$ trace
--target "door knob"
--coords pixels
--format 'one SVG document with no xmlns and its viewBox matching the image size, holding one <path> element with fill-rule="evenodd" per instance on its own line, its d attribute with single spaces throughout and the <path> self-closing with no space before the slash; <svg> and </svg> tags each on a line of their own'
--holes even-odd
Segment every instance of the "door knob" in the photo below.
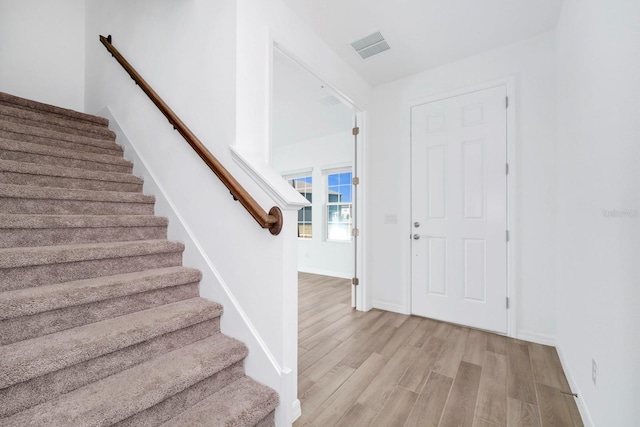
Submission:
<svg viewBox="0 0 640 427">
<path fill-rule="evenodd" d="M 415 228 L 418 228 L 420 225 L 420 223 L 416 221 L 417 222 L 413 222 L 415 223 L 413 224 Z"/>
<path fill-rule="evenodd" d="M 414 240 L 418 240 L 420 239 L 420 235 L 418 234 L 414 234 L 413 237 Z"/>
</svg>

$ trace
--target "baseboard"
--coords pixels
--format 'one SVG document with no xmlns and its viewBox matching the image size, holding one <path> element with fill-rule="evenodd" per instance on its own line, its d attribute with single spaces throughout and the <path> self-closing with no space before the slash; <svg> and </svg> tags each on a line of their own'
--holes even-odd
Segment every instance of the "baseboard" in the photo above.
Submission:
<svg viewBox="0 0 640 427">
<path fill-rule="evenodd" d="M 411 313 L 407 308 L 401 305 L 388 303 L 382 301 L 374 300 L 372 303 L 373 308 L 381 309 L 382 310 L 394 312 L 407 315 Z"/>
<path fill-rule="evenodd" d="M 559 343 L 556 348 L 562 367 L 570 387 L 572 391 L 578 395 L 576 402 L 585 427 L 594 427 L 594 424 L 588 409 L 582 397 L 583 396 L 578 387 L 573 377 L 570 367 L 567 362 L 562 349 L 562 347 Z"/>
<path fill-rule="evenodd" d="M 299 267 L 298 270 L 300 272 L 320 275 L 347 279 L 351 279 L 353 275 L 348 273 L 338 272 L 327 270 L 311 268 Z"/>
<path fill-rule="evenodd" d="M 297 399 L 293 402 L 292 407 L 292 417 L 291 422 L 293 425 L 293 422 L 297 420 L 302 414 L 301 405 L 301 403 L 299 399 Z"/>
<path fill-rule="evenodd" d="M 516 338 L 522 340 L 544 345 L 552 346 L 556 347 L 556 340 L 555 336 L 531 331 L 527 330 L 518 330 L 516 333 Z"/>
</svg>

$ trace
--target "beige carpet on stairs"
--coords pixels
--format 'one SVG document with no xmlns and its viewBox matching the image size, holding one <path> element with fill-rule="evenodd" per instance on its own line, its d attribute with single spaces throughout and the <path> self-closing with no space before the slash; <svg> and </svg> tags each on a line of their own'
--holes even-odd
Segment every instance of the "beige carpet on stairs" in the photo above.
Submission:
<svg viewBox="0 0 640 427">
<path fill-rule="evenodd" d="M 183 243 L 167 241 L 167 219 L 154 216 L 154 197 L 142 194 L 142 180 L 132 174 L 132 164 L 125 160 L 106 119 L 29 100 L 0 92 L 0 426 L 43 426 L 273 426 L 278 397 L 273 390 L 245 376 L 243 362 L 248 350 L 242 343 L 220 332 L 221 305 L 199 297 L 200 271 L 182 266 Z"/>
</svg>

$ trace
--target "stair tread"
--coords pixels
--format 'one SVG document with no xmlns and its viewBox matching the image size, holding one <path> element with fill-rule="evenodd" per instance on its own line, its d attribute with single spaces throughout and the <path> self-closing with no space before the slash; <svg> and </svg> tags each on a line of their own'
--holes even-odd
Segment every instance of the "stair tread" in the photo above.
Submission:
<svg viewBox="0 0 640 427">
<path fill-rule="evenodd" d="M 206 427 L 214 425 L 234 425 L 253 426 L 274 410 L 278 403 L 278 393 L 246 376 L 239 379 L 191 407 L 177 416 L 161 425 L 163 427 L 183 426 L 198 427 Z"/>
<path fill-rule="evenodd" d="M 0 389 L 94 358 L 147 340 L 152 338 L 220 316 L 222 308 L 219 304 L 198 297 L 156 307 L 43 336 L 22 341 L 0 347 L 0 360 L 4 361 L 0 367 Z"/>
<path fill-rule="evenodd" d="M 164 217 L 160 217 L 151 215 L 55 215 L 25 214 L 0 214 L 0 229 L 23 229 L 27 228 L 32 229 L 59 228 L 96 228 L 119 227 L 164 227 L 168 225 L 168 219 Z"/>
<path fill-rule="evenodd" d="M 78 131 L 99 136 L 113 140 L 115 133 L 103 125 L 75 120 L 71 118 L 57 115 L 53 116 L 45 112 L 32 109 L 21 108 L 14 105 L 4 104 L 0 104 L 0 117 L 4 120 L 18 119 L 19 120 L 33 122 L 35 126 L 45 125 L 46 126 L 52 125 L 61 128 L 69 129 L 71 131 Z"/>
<path fill-rule="evenodd" d="M 139 203 L 146 203 L 151 204 L 155 203 L 155 197 L 135 192 L 107 191 L 100 191 L 92 190 L 46 187 L 7 184 L 0 183 L 0 198 L 39 199 L 73 200 L 94 201 L 122 202 Z"/>
<path fill-rule="evenodd" d="M 41 175 L 55 177 L 60 177 L 98 181 L 104 181 L 139 184 L 142 185 L 144 180 L 130 173 L 97 171 L 59 166 L 45 165 L 9 160 L 4 160 L 0 159 L 0 171 L 10 172 L 33 175 Z"/>
<path fill-rule="evenodd" d="M 50 156 L 54 157 L 65 158 L 88 161 L 98 163 L 104 163 L 125 166 L 131 166 L 131 162 L 123 158 L 121 153 L 107 154 L 83 152 L 71 149 L 60 148 L 34 143 L 13 140 L 0 137 L 0 149 Z"/>
<path fill-rule="evenodd" d="M 7 319 L 37 314 L 52 310 L 85 304 L 173 286 L 199 282 L 202 276 L 199 270 L 178 266 L 117 275 L 87 279 L 3 292 L 0 301 L 0 319 Z"/>
<path fill-rule="evenodd" d="M 41 102 L 26 99 L 0 91 L 0 102 L 17 106 L 28 109 L 33 110 L 60 115 L 82 121 L 90 122 L 102 126 L 108 126 L 108 119 L 93 115 Z"/>
<path fill-rule="evenodd" d="M 0 120 L 0 130 L 14 134 L 29 135 L 34 137 L 45 138 L 51 140 L 62 141 L 82 145 L 90 146 L 119 153 L 123 153 L 123 148 L 116 143 L 114 139 L 108 140 L 97 138 L 56 131 L 44 128 L 7 121 Z"/>
<path fill-rule="evenodd" d="M 113 258 L 119 258 L 169 252 L 180 252 L 184 250 L 184 244 L 161 239 L 162 240 L 126 241 L 91 243 L 64 245 L 32 247 L 17 247 L 0 249 L 0 268 L 14 268 L 26 266 L 56 264 L 89 260 Z"/>
<path fill-rule="evenodd" d="M 171 352 L 162 355 L 144 363 L 85 386 L 2 420 L 5 426 L 46 425 L 82 425 L 87 426 L 110 425 L 151 407 L 243 359 L 247 353 L 246 347 L 239 341 L 219 333 L 212 336 Z"/>
</svg>

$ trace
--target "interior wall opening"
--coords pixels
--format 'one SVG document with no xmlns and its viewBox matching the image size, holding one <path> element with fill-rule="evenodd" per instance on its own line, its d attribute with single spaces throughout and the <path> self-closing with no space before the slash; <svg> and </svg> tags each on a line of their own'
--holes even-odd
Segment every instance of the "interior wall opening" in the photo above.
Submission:
<svg viewBox="0 0 640 427">
<path fill-rule="evenodd" d="M 302 195 L 312 203 L 298 212 L 298 256 L 297 263 L 299 272 L 346 279 L 355 278 L 355 240 L 353 233 L 356 204 L 356 190 L 354 186 L 356 145 L 353 133 L 356 114 L 353 107 L 331 88 L 276 47 L 273 56 L 272 134 L 271 158 L 272 166 Z"/>
</svg>

